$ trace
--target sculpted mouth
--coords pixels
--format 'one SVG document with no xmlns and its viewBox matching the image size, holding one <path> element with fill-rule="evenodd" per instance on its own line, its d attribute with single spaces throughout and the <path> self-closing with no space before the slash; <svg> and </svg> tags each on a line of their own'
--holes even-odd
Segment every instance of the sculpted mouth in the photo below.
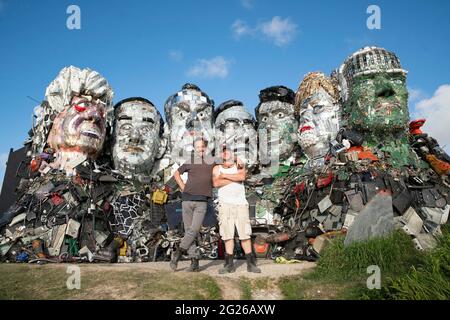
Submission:
<svg viewBox="0 0 450 320">
<path fill-rule="evenodd" d="M 382 103 L 378 103 L 375 107 L 375 109 L 377 112 L 381 112 L 385 114 L 386 115 L 391 115 L 394 111 L 395 109 L 399 108 L 399 104 L 398 103 L 386 102 L 380 102 Z"/>
<path fill-rule="evenodd" d="M 143 153 L 144 151 L 144 149 L 140 147 L 136 146 L 126 146 L 124 149 L 125 152 L 136 153 Z"/>
<path fill-rule="evenodd" d="M 313 130 L 314 129 L 310 126 L 306 125 L 302 127 L 298 130 L 300 132 L 298 133 L 302 133 L 304 132 Z"/>
</svg>

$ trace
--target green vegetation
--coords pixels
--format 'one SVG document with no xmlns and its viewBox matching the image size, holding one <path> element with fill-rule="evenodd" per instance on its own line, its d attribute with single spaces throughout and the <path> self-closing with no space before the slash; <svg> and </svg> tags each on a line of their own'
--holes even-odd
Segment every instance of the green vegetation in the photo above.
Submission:
<svg viewBox="0 0 450 320">
<path fill-rule="evenodd" d="M 391 299 L 395 300 L 399 299 L 430 300 L 446 300 L 450 299 L 450 228 L 447 224 L 443 230 L 443 235 L 439 240 L 438 246 L 433 250 L 425 255 L 422 263 L 412 267 L 403 275 L 396 277 L 389 277 L 386 282 L 381 291 L 377 292 L 369 292 L 365 297 L 375 299 Z"/>
<path fill-rule="evenodd" d="M 241 278 L 243 279 L 240 279 L 241 300 L 251 300 L 252 298 L 252 287 L 250 282 L 249 279 L 245 278 Z"/>
<path fill-rule="evenodd" d="M 331 245 L 325 248 L 315 272 L 311 276 L 314 278 L 324 280 L 355 280 L 363 278 L 367 278 L 367 266 L 376 265 L 380 268 L 382 275 L 389 275 L 402 274 L 408 271 L 411 266 L 419 263 L 422 259 L 422 255 L 415 247 L 410 237 L 401 231 L 396 231 L 387 237 L 374 239 L 366 242 L 354 243 L 348 247 L 344 247 L 344 237 L 339 237 L 333 240 Z"/>
<path fill-rule="evenodd" d="M 0 264 L 0 299 L 31 299 L 35 300 L 46 299 L 118 299 L 122 300 L 133 299 L 172 299 L 217 300 L 222 298 L 220 289 L 216 282 L 211 277 L 200 274 L 196 274 L 186 277 L 168 272 L 162 272 L 156 273 L 143 270 L 128 270 L 122 271 L 105 266 L 101 267 L 97 266 L 93 267 L 81 265 L 81 290 L 68 290 L 66 284 L 67 278 L 71 275 L 66 273 L 66 265 L 52 265 L 40 266 L 34 265 Z"/>
<path fill-rule="evenodd" d="M 415 249 L 410 237 L 401 231 L 397 231 L 385 238 L 374 239 L 363 243 L 355 243 L 347 247 L 343 245 L 343 237 L 336 238 L 324 251 L 316 269 L 303 277 L 290 277 L 282 278 L 279 283 L 280 288 L 286 299 L 438 299 L 450 299 L 450 234 L 448 225 L 443 228 L 443 235 L 435 249 L 427 253 L 420 252 Z M 371 275 L 366 273 L 369 265 L 376 265 L 380 267 L 382 290 L 368 290 L 366 284 L 366 279 Z"/>
<path fill-rule="evenodd" d="M 0 299 L 143 299 L 222 299 L 225 293 L 232 298 L 249 300 L 274 299 L 284 298 L 289 299 L 416 299 L 420 300 L 437 299 L 450 299 L 450 226 L 446 225 L 435 249 L 426 253 L 417 251 L 408 235 L 398 230 L 385 238 L 374 239 L 363 243 L 355 243 L 347 247 L 343 245 L 344 237 L 336 237 L 324 250 L 316 268 L 301 275 L 283 277 L 276 280 L 266 276 L 254 279 L 242 277 L 237 280 L 216 281 L 215 277 L 200 273 L 192 274 L 150 270 L 144 266 L 134 266 L 128 269 L 114 265 L 79 265 L 81 269 L 81 290 L 68 290 L 66 286 L 67 279 L 70 275 L 66 273 L 67 265 L 60 264 L 43 266 L 23 264 L 0 264 Z M 379 266 L 381 273 L 381 290 L 368 290 L 366 283 L 368 278 L 367 267 L 372 265 Z M 237 290 L 232 296 L 233 282 Z"/>
</svg>

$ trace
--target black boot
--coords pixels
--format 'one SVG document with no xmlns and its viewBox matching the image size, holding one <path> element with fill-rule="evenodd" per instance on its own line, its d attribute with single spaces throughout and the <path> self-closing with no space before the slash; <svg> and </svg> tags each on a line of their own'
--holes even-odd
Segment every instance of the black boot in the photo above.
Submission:
<svg viewBox="0 0 450 320">
<path fill-rule="evenodd" d="M 234 264 L 234 260 L 233 262 L 234 255 L 225 254 L 225 262 L 224 267 L 219 270 L 219 274 L 233 273 L 236 270 Z"/>
<path fill-rule="evenodd" d="M 250 254 L 246 254 L 247 266 L 247 270 L 248 272 L 257 273 L 261 273 L 261 271 L 256 265 L 256 258 L 251 252 Z"/>
<path fill-rule="evenodd" d="M 177 250 L 173 251 L 171 256 L 170 267 L 173 271 L 176 271 L 178 264 L 178 262 L 183 254 L 183 249 L 179 247 L 178 246 Z"/>
<path fill-rule="evenodd" d="M 198 272 L 200 270 L 199 263 L 199 259 L 193 258 L 191 260 L 191 265 L 185 270 L 188 272 Z"/>
</svg>

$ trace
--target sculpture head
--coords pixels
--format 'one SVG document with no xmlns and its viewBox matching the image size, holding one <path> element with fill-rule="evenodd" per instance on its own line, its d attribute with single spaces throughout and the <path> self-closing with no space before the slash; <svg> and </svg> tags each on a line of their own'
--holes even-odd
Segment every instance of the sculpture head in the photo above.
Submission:
<svg viewBox="0 0 450 320">
<path fill-rule="evenodd" d="M 201 91 L 200 88 L 192 84 L 185 84 L 180 91 L 169 97 L 166 102 L 164 109 L 166 118 L 170 132 L 170 140 L 168 146 L 173 160 L 177 161 L 180 159 L 184 159 L 192 153 L 194 147 L 193 143 L 195 139 L 200 137 L 208 141 L 213 141 L 214 137 L 213 122 L 213 117 L 214 101 L 209 98 L 207 94 Z"/>
<path fill-rule="evenodd" d="M 100 99 L 93 100 L 91 96 L 81 96 L 77 95 L 72 98 L 70 103 L 62 112 L 57 115 L 55 119 L 47 141 L 51 148 L 57 151 L 76 152 L 85 154 L 94 158 L 102 149 L 106 134 L 106 106 Z"/>
<path fill-rule="evenodd" d="M 140 97 L 133 97 L 121 101 L 114 106 L 114 122 L 113 145 L 112 147 L 114 164 L 115 168 L 126 174 L 143 174 L 150 175 L 156 159 L 162 157 L 165 150 L 164 146 L 161 142 L 161 136 L 163 132 L 163 121 L 161 115 L 151 101 Z"/>
<path fill-rule="evenodd" d="M 39 118 L 35 126 L 36 138 L 36 151 L 41 152 L 47 143 L 64 160 L 76 157 L 86 157 L 94 160 L 102 150 L 105 139 L 108 113 L 110 112 L 113 92 L 106 79 L 96 72 L 89 69 L 80 69 L 72 66 L 62 69 L 58 76 L 48 87 L 46 91 L 46 102 L 41 105 L 40 113 L 43 117 Z M 49 131 L 47 139 L 41 138 Z"/>
<path fill-rule="evenodd" d="M 325 156 L 328 152 L 330 148 L 329 143 L 336 138 L 339 131 L 339 118 L 340 108 L 338 100 L 339 96 L 337 85 L 333 80 L 322 73 L 316 72 L 307 74 L 301 83 L 297 92 L 295 101 L 296 111 L 299 115 L 299 126 L 298 135 L 299 143 L 303 151 L 310 159 Z"/>
<path fill-rule="evenodd" d="M 216 148 L 226 144 L 247 167 L 251 167 L 255 165 L 257 161 L 257 156 L 258 146 L 257 135 L 255 127 L 255 121 L 252 115 L 247 111 L 242 102 L 235 100 L 228 100 L 220 105 L 215 111 L 215 120 Z"/>
<path fill-rule="evenodd" d="M 339 79 L 341 90 L 341 94 L 344 104 L 344 110 L 348 119 L 348 125 L 352 128 L 366 132 L 388 133 L 406 131 L 409 122 L 408 101 L 408 94 L 406 84 L 407 71 L 403 69 L 397 56 L 393 53 L 377 47 L 365 47 L 349 57 L 339 69 Z"/>
<path fill-rule="evenodd" d="M 277 155 L 281 161 L 288 159 L 293 153 L 297 144 L 297 140 L 298 120 L 295 113 L 294 102 L 295 93 L 290 89 L 283 86 L 275 86 L 261 90 L 259 95 L 260 101 L 259 105 L 256 107 L 255 112 L 258 123 L 258 134 L 260 141 L 260 146 L 264 140 L 269 144 L 268 155 L 272 160 Z M 271 154 L 278 149 L 278 155 Z"/>
</svg>

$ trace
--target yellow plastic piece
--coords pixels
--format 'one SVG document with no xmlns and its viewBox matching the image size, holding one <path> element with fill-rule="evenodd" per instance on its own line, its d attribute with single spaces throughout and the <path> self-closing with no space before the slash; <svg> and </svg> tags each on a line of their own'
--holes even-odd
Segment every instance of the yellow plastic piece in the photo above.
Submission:
<svg viewBox="0 0 450 320">
<path fill-rule="evenodd" d="M 127 250 L 127 243 L 125 242 L 122 243 L 124 244 L 120 247 L 119 254 L 121 256 L 126 256 Z"/>
<path fill-rule="evenodd" d="M 153 203 L 162 205 L 162 204 L 166 203 L 168 196 L 167 192 L 166 192 L 163 190 L 158 189 L 153 192 L 152 199 Z"/>
</svg>

